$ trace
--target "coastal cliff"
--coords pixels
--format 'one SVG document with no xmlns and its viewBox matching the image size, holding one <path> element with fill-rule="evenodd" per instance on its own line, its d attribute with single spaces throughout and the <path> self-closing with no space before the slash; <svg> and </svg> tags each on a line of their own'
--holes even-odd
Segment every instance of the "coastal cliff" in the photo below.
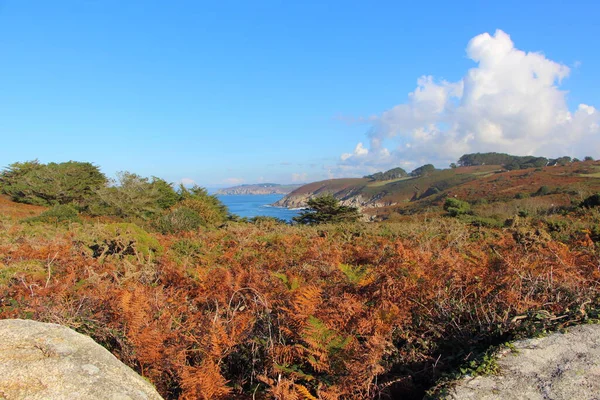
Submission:
<svg viewBox="0 0 600 400">
<path fill-rule="evenodd" d="M 283 207 L 292 209 L 306 207 L 308 200 L 325 194 L 331 194 L 340 201 L 341 205 L 356 207 L 360 209 L 381 207 L 393 205 L 396 203 L 382 199 L 386 193 L 377 191 L 371 193 L 368 189 L 368 179 L 360 178 L 353 179 L 338 179 L 316 182 L 305 185 L 295 190 L 272 205 L 279 207 Z"/>
</svg>

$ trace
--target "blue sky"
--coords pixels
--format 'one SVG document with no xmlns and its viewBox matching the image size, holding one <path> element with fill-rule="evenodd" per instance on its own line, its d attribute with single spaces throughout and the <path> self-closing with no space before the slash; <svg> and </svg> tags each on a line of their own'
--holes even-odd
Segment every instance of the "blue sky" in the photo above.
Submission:
<svg viewBox="0 0 600 400">
<path fill-rule="evenodd" d="M 597 109 L 600 105 L 599 3 L 594 1 L 529 1 L 426 2 L 278 1 L 226 1 L 0 0 L 0 165 L 37 158 L 44 162 L 74 160 L 95 162 L 108 175 L 124 170 L 212 187 L 237 183 L 311 181 L 332 177 L 353 176 L 400 165 L 408 169 L 430 161 L 443 168 L 462 151 L 502 151 L 600 157 Z M 511 81 L 522 72 L 533 80 Z M 541 52 L 540 57 L 528 57 L 526 52 Z M 432 93 L 423 100 L 416 93 Z"/>
</svg>

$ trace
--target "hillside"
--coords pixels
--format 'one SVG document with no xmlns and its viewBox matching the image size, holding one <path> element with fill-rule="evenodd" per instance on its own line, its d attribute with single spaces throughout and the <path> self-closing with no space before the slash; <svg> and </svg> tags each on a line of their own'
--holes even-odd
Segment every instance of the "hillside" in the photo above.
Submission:
<svg viewBox="0 0 600 400">
<path fill-rule="evenodd" d="M 295 184 L 290 184 L 286 185 L 270 183 L 262 183 L 260 184 L 247 184 L 221 189 L 216 192 L 217 195 L 258 195 L 281 194 L 288 194 L 303 185 Z"/>
<path fill-rule="evenodd" d="M 585 195 L 600 189 L 600 163 L 592 161 L 571 163 L 563 166 L 559 165 L 515 170 L 510 171 L 499 165 L 485 165 L 461 167 L 433 171 L 420 177 L 404 177 L 387 181 L 375 181 L 364 178 L 338 179 L 315 182 L 302 186 L 274 204 L 282 207 L 295 208 L 305 206 L 308 199 L 330 192 L 344 204 L 359 207 L 364 212 L 373 216 L 385 218 L 394 213 L 411 213 L 433 205 L 440 205 L 446 197 L 450 196 L 471 202 L 482 201 L 507 201 L 517 198 L 524 198 L 536 194 L 549 195 L 565 193 Z"/>
</svg>

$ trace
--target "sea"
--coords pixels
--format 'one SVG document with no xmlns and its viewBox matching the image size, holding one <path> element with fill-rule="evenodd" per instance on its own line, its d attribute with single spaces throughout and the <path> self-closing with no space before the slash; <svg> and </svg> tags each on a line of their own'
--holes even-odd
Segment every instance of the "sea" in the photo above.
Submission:
<svg viewBox="0 0 600 400">
<path fill-rule="evenodd" d="M 271 206 L 271 205 L 285 196 L 274 194 L 272 195 L 216 195 L 223 204 L 227 206 L 230 213 L 249 218 L 257 216 L 262 216 L 275 217 L 287 221 L 291 221 L 294 216 L 298 215 L 302 210 L 292 210 L 284 208 Z"/>
</svg>

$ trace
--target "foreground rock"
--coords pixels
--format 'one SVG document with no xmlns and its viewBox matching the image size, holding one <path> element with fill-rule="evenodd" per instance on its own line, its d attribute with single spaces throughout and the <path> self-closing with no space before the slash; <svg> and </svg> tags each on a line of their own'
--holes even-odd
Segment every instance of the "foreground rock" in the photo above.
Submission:
<svg viewBox="0 0 600 400">
<path fill-rule="evenodd" d="M 0 320 L 0 400 L 33 399 L 75 400 L 81 399 L 140 400 L 162 399 L 152 385 L 114 357 L 111 353 L 96 343 L 90 338 L 63 326 L 27 320 Z"/>
<path fill-rule="evenodd" d="M 495 399 L 510 400 L 514 399 L 543 400 L 600 399 L 600 325 L 584 325 L 570 328 L 566 334 L 556 333 L 544 338 L 532 339 L 515 342 L 515 351 L 505 350 L 497 362 L 501 369 L 499 374 L 465 379 L 452 389 L 446 399 L 467 399 L 490 400 Z"/>
</svg>

